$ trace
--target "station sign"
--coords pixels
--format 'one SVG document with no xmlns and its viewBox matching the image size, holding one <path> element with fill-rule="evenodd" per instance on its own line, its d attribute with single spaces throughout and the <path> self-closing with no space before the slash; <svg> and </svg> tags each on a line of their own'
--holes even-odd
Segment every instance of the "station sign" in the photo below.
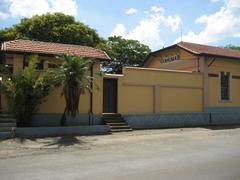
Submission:
<svg viewBox="0 0 240 180">
<path fill-rule="evenodd" d="M 176 55 L 165 57 L 162 59 L 160 61 L 161 64 L 169 63 L 180 59 L 180 55 L 178 54 Z"/>
</svg>

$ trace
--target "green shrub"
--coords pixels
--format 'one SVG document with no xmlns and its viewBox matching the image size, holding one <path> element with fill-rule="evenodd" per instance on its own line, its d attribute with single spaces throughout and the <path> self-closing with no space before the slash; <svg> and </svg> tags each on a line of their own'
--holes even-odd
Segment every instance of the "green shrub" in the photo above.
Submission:
<svg viewBox="0 0 240 180">
<path fill-rule="evenodd" d="M 40 71 L 36 70 L 38 56 L 34 55 L 36 56 L 32 56 L 28 67 L 25 68 L 22 73 L 18 75 L 14 75 L 8 72 L 5 67 L 1 67 L 1 75 L 2 79 L 0 83 L 0 87 L 1 93 L 5 95 L 8 105 L 9 111 L 16 116 L 18 126 L 28 126 L 31 120 L 33 115 L 38 111 L 38 107 L 42 102 L 44 97 L 46 97 L 56 86 L 60 85 L 60 81 L 61 77 L 60 77 L 53 71 Z"/>
</svg>

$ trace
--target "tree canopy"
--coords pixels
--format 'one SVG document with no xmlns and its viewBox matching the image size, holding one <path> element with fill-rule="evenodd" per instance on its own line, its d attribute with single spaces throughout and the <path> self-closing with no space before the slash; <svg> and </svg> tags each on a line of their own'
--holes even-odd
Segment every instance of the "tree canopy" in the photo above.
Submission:
<svg viewBox="0 0 240 180">
<path fill-rule="evenodd" d="M 135 67 L 140 66 L 143 64 L 144 60 L 148 53 L 150 53 L 150 48 L 146 45 L 140 43 L 139 41 L 135 40 L 131 40 L 123 39 L 123 38 L 119 36 L 115 36 L 113 37 L 109 37 L 105 42 L 100 44 L 99 47 L 103 50 L 109 55 L 112 60 L 113 61 L 103 62 L 103 66 L 105 70 L 105 71 L 113 73 L 121 73 L 122 71 L 122 67 L 125 66 L 133 66 Z"/>
<path fill-rule="evenodd" d="M 136 40 L 128 40 L 121 37 L 110 37 L 106 40 L 100 37 L 96 31 L 88 26 L 82 23 L 75 20 L 73 16 L 67 15 L 60 13 L 54 13 L 52 14 L 48 13 L 43 15 L 36 15 L 30 18 L 24 18 L 18 23 L 9 28 L 7 28 L 0 30 L 0 42 L 5 41 L 19 39 L 25 39 L 42 41 L 49 42 L 53 42 L 69 44 L 75 44 L 89 46 L 94 47 L 98 47 L 104 51 L 112 58 L 112 62 L 105 62 L 102 64 L 104 69 L 112 73 L 121 73 L 123 66 L 141 66 L 146 56 L 150 51 L 149 46 L 142 44 Z"/>
<path fill-rule="evenodd" d="M 225 48 L 233 49 L 234 50 L 239 50 L 240 52 L 240 46 L 235 46 L 230 44 L 230 45 L 225 46 Z"/>
<path fill-rule="evenodd" d="M 36 15 L 30 18 L 23 18 L 20 23 L 16 24 L 11 27 L 0 30 L 0 41 L 4 41 L 18 39 L 26 39 L 43 41 L 48 42 L 54 42 L 70 44 L 76 44 L 90 46 L 95 47 L 101 40 L 98 34 L 95 30 L 84 24 L 75 20 L 73 16 L 66 15 L 61 13 L 54 13 L 52 14 L 48 13 L 43 15 Z"/>
</svg>

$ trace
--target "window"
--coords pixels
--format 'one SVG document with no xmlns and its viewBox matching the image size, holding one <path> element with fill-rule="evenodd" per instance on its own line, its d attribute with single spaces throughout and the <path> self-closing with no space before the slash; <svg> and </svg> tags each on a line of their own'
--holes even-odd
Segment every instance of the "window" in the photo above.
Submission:
<svg viewBox="0 0 240 180">
<path fill-rule="evenodd" d="M 36 69 L 39 70 L 43 70 L 44 68 L 44 60 L 40 60 L 40 61 L 36 63 Z M 23 62 L 23 66 L 24 68 L 29 66 L 29 62 L 30 61 L 26 60 Z"/>
<path fill-rule="evenodd" d="M 39 70 L 43 70 L 44 68 L 44 61 L 43 60 L 39 60 L 41 61 L 36 64 L 36 69 Z"/>
<path fill-rule="evenodd" d="M 221 81 L 220 79 L 221 83 L 221 100 L 230 100 L 230 86 L 229 88 L 230 82 L 229 84 L 230 80 L 230 74 L 229 72 L 225 73 L 226 72 L 221 72 Z"/>
<path fill-rule="evenodd" d="M 6 55 L 5 60 L 5 67 L 9 69 L 8 70 L 12 73 L 13 73 L 13 56 Z"/>
<path fill-rule="evenodd" d="M 9 71 L 9 72 L 13 73 L 13 64 L 5 64 L 5 66 Z"/>
</svg>

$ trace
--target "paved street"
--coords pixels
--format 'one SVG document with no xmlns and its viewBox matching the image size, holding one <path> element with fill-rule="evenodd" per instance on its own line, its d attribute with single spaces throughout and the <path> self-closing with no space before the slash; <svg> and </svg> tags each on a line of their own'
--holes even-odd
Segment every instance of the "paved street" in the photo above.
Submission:
<svg viewBox="0 0 240 180">
<path fill-rule="evenodd" d="M 95 180 L 118 180 L 131 179 L 140 180 L 181 179 L 185 180 L 190 179 L 209 180 L 213 179 L 220 180 L 240 180 L 240 128 L 223 129 L 192 128 L 180 129 L 150 130 L 113 134 L 114 135 L 80 137 L 52 138 L 26 140 L 22 139 L 8 140 L 0 142 L 0 180 L 10 180 L 14 179 L 25 180 L 33 179 L 35 180 L 46 179 L 70 180 L 74 179 Z"/>
</svg>

